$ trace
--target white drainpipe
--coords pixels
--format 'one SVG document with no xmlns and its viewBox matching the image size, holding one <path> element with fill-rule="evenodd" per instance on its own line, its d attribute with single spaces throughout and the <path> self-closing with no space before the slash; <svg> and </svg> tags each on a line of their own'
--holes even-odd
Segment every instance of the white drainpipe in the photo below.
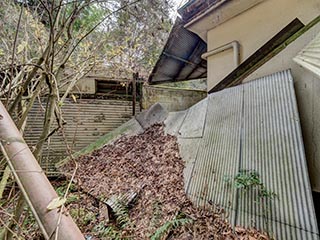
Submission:
<svg viewBox="0 0 320 240">
<path fill-rule="evenodd" d="M 239 66 L 240 64 L 240 45 L 238 41 L 233 41 L 224 45 L 209 51 L 201 55 L 202 58 L 206 60 L 207 60 L 208 57 L 224 51 L 228 49 L 232 48 L 234 53 L 234 59 L 235 67 Z"/>
</svg>

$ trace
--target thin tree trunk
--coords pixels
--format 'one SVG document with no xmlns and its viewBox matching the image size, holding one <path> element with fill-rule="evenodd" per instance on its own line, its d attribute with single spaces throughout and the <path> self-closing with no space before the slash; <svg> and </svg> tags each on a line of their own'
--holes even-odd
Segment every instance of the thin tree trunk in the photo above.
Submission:
<svg viewBox="0 0 320 240">
<path fill-rule="evenodd" d="M 2 199 L 4 190 L 6 186 L 7 182 L 8 178 L 9 180 L 10 174 L 10 169 L 8 165 L 7 165 L 4 171 L 0 184 L 0 200 Z"/>
</svg>

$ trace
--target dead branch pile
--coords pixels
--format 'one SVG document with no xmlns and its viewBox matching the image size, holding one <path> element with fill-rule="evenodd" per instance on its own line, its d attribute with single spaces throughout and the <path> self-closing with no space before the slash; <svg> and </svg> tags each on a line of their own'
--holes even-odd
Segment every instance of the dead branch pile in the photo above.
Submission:
<svg viewBox="0 0 320 240">
<path fill-rule="evenodd" d="M 98 199 L 103 200 L 109 199 L 113 196 L 120 196 L 131 190 L 139 193 L 132 205 L 128 210 L 127 224 L 117 229 L 118 234 L 108 235 L 100 238 L 110 238 L 151 239 L 164 239 L 168 238 L 173 239 L 268 239 L 266 235 L 255 230 L 237 227 L 233 229 L 225 219 L 223 211 L 217 212 L 195 208 L 186 196 L 184 189 L 183 174 L 184 164 L 179 154 L 176 137 L 164 134 L 163 125 L 154 125 L 146 130 L 143 134 L 128 137 L 124 136 L 113 143 L 105 146 L 89 155 L 80 157 L 77 161 L 79 165 L 75 179 L 79 186 L 86 192 Z M 71 162 L 64 166 L 64 171 L 71 173 L 74 167 Z M 157 232 L 167 226 L 164 234 L 157 238 Z M 106 227 L 112 223 L 105 220 Z"/>
</svg>

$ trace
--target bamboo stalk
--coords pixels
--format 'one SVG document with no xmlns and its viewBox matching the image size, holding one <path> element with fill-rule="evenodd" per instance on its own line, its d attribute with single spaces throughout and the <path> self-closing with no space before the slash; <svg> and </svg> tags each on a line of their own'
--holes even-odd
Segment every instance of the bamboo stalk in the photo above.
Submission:
<svg viewBox="0 0 320 240">
<path fill-rule="evenodd" d="M 35 216 L 38 216 L 38 223 L 40 227 L 43 226 L 42 230 L 45 237 L 51 236 L 54 234 L 59 217 L 59 209 L 47 210 L 47 207 L 50 202 L 58 196 L 47 178 L 43 172 L 40 166 L 27 145 L 24 141 L 20 133 L 14 124 L 10 116 L 1 102 L 0 103 L 0 138 L 3 152 L 7 159 L 12 172 L 30 208 Z M 61 218 L 59 235 L 57 239 L 61 239 L 80 240 L 84 239 L 83 235 L 70 217 L 63 213 Z"/>
</svg>

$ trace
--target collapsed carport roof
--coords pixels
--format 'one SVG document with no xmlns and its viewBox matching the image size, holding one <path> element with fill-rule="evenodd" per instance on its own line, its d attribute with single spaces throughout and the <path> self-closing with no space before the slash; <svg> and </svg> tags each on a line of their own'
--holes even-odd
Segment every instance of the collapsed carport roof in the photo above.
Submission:
<svg viewBox="0 0 320 240">
<path fill-rule="evenodd" d="M 207 45 L 200 37 L 184 28 L 184 22 L 178 17 L 172 29 L 166 44 L 151 74 L 148 79 L 149 83 L 158 83 L 171 81 L 188 80 L 200 78 L 205 78 L 207 75 L 207 61 L 202 59 L 201 55 L 207 51 Z"/>
</svg>

